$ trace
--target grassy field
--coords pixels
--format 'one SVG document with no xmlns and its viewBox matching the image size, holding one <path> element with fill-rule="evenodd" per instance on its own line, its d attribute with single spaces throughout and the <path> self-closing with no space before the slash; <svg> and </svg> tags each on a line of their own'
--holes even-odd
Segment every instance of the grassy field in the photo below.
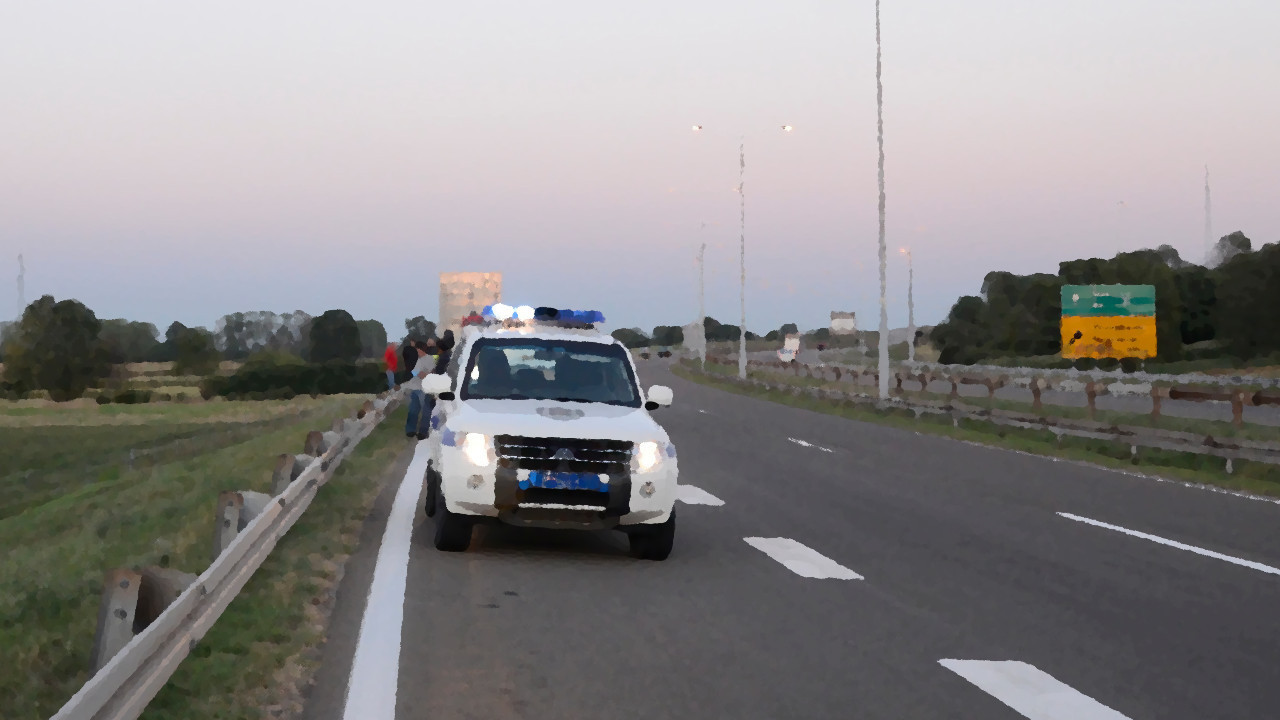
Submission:
<svg viewBox="0 0 1280 720">
<path fill-rule="evenodd" d="M 1233 474 L 1225 474 L 1222 459 L 1188 453 L 1143 449 L 1137 458 L 1130 458 L 1128 444 L 1092 439 L 1063 437 L 1061 442 L 1049 431 L 1003 427 L 980 421 L 963 420 L 954 428 L 949 416 L 923 415 L 918 419 L 908 410 L 878 410 L 864 405 L 792 395 L 781 391 L 739 387 L 718 378 L 737 374 L 734 369 L 708 364 L 709 376 L 678 364 L 672 367 L 676 374 L 689 380 L 721 389 L 791 406 L 867 422 L 873 422 L 916 432 L 929 433 L 972 442 L 1042 455 L 1087 462 L 1107 467 L 1145 473 L 1171 479 L 1263 495 L 1280 497 L 1280 467 L 1249 461 L 1235 461 Z M 805 379 L 791 377 L 795 384 L 807 384 Z"/>
<path fill-rule="evenodd" d="M 406 460 L 413 447 L 399 431 L 407 411 L 402 407 L 358 446 L 275 550 L 142 715 L 143 720 L 214 720 L 224 718 L 297 717 L 303 708 L 303 693 L 320 660 L 320 652 L 335 592 L 346 560 L 355 549 L 361 527 L 381 486 L 393 478 L 391 471 Z"/>
<path fill-rule="evenodd" d="M 0 717 L 47 718 L 86 681 L 103 573 L 110 568 L 159 564 L 198 574 L 208 567 L 215 501 L 220 490 L 268 490 L 273 460 L 280 452 L 300 452 L 307 430 L 327 428 L 334 417 L 351 415 L 365 396 L 335 396 L 313 400 L 112 406 L 60 404 L 53 407 L 0 406 L 0 550 Z"/>
</svg>

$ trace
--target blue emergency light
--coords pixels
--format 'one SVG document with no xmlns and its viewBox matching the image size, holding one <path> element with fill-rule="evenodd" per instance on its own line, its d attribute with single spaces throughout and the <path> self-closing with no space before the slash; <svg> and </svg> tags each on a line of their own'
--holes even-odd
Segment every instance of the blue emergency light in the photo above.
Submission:
<svg viewBox="0 0 1280 720">
<path fill-rule="evenodd" d="M 554 322 L 576 324 L 596 324 L 605 322 L 605 318 L 602 312 L 594 310 L 559 309 L 545 306 L 536 308 L 529 306 L 514 307 L 501 303 L 484 307 L 481 313 L 482 317 L 499 321 L 505 321 L 513 318 L 522 321 L 529 321 Z"/>
</svg>

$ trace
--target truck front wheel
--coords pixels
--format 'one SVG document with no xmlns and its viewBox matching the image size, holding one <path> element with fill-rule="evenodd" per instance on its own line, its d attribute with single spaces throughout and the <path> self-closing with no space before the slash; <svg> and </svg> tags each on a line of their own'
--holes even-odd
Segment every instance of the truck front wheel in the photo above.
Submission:
<svg viewBox="0 0 1280 720">
<path fill-rule="evenodd" d="M 445 504 L 443 495 L 437 491 L 436 496 L 435 527 L 434 545 L 437 550 L 448 552 L 463 552 L 470 546 L 473 525 L 471 519 L 448 510 Z"/>
<path fill-rule="evenodd" d="M 631 554 L 636 558 L 657 561 L 663 561 L 669 556 L 673 548 L 676 517 L 675 509 L 673 508 L 667 521 L 655 526 L 641 526 L 630 530 L 628 537 Z"/>
</svg>

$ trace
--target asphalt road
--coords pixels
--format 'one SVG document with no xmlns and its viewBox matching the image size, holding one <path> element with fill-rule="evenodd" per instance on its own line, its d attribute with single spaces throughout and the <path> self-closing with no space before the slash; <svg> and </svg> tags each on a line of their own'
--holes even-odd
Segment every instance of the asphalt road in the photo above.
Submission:
<svg viewBox="0 0 1280 720">
<path fill-rule="evenodd" d="M 632 560 L 621 534 L 480 527 L 466 554 L 438 553 L 430 545 L 431 522 L 421 512 L 419 460 L 410 466 L 404 486 L 385 489 L 341 588 L 329 642 L 306 715 L 314 720 L 416 718 L 989 718 L 993 720 L 1192 720 L 1280 718 L 1280 505 L 821 415 L 705 388 L 676 378 L 657 360 L 641 365 L 645 381 L 673 386 L 676 403 L 657 414 L 680 450 L 681 480 L 724 502 L 720 505 L 679 503 L 675 551 L 665 563 Z"/>
</svg>

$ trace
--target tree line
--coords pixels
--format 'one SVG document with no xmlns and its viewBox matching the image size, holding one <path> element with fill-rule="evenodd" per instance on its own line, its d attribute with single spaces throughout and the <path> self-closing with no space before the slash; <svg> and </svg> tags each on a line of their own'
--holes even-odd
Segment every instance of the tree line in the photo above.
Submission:
<svg viewBox="0 0 1280 720">
<path fill-rule="evenodd" d="M 1227 358 L 1238 362 L 1280 359 L 1280 243 L 1267 244 L 1255 251 L 1249 238 L 1239 231 L 1219 239 L 1205 265 L 1187 262 L 1170 246 L 1116 254 L 1112 259 L 1089 258 L 1060 262 L 1057 274 L 1039 273 L 1024 276 L 998 270 L 985 275 L 980 295 L 960 297 L 945 320 L 931 332 L 931 340 L 940 350 L 940 363 L 970 364 L 1004 358 L 1023 358 L 1061 354 L 1061 289 L 1063 285 L 1140 284 L 1155 286 L 1156 301 L 1157 362 Z M 1090 360 L 1076 361 L 1081 367 L 1094 364 Z"/>
<path fill-rule="evenodd" d="M 0 328 L 0 361 L 4 366 L 0 393 L 21 396 L 33 390 L 46 390 L 54 400 L 75 399 L 110 375 L 112 366 L 141 362 L 173 362 L 175 375 L 209 375 L 222 360 L 242 361 L 259 354 L 292 355 L 307 363 L 356 362 L 362 359 L 380 359 L 389 339 L 385 327 L 376 320 L 356 320 L 347 310 L 333 309 L 314 317 L 302 311 L 283 313 L 260 311 L 232 313 L 219 319 L 212 330 L 172 322 L 161 337 L 154 324 L 122 319 L 99 319 L 91 309 L 75 299 L 57 300 L 47 294 L 26 307 L 20 320 Z M 425 340 L 435 335 L 436 325 L 422 316 L 406 319 L 403 340 Z"/>
<path fill-rule="evenodd" d="M 640 328 L 624 328 L 613 331 L 611 335 L 629 348 L 676 346 L 684 343 L 684 326 L 659 325 L 654 327 L 649 334 Z M 735 342 L 739 340 L 740 326 L 722 323 L 709 316 L 704 319 L 704 331 L 708 342 Z M 786 323 L 776 330 L 772 330 L 761 336 L 749 330 L 746 333 L 746 340 L 764 339 L 770 341 L 779 341 L 788 334 L 799 333 L 796 323 Z M 810 334 L 814 337 L 824 340 L 829 334 L 828 328 L 821 328 Z"/>
</svg>

